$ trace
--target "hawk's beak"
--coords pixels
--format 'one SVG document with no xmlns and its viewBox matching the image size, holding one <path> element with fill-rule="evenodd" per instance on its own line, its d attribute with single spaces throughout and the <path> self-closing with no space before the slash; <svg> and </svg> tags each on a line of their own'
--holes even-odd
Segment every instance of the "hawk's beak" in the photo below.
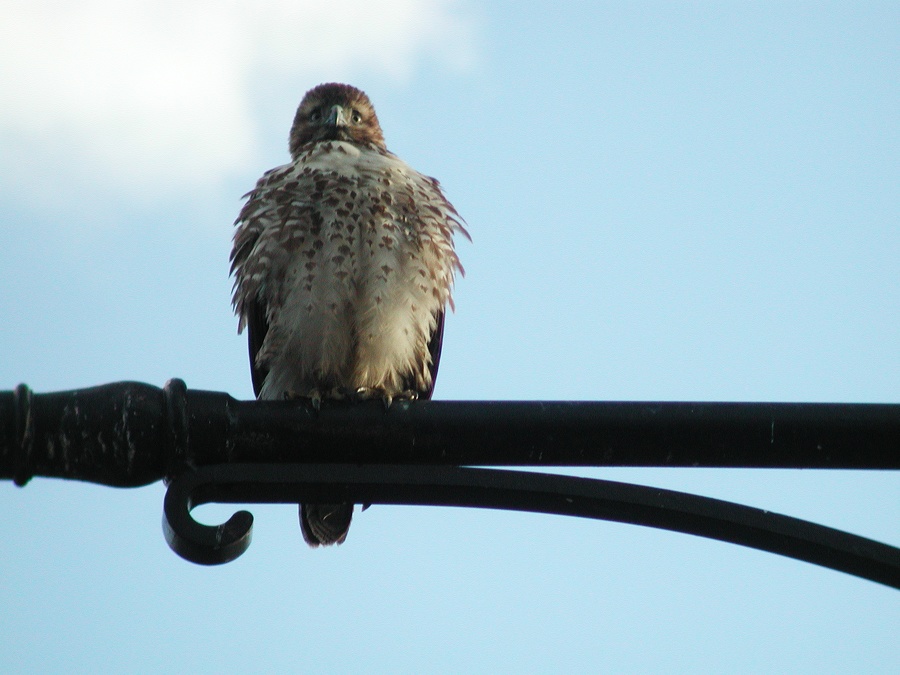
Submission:
<svg viewBox="0 0 900 675">
<path fill-rule="evenodd" d="M 333 105 L 325 122 L 326 126 L 331 126 L 338 127 L 347 126 L 347 122 L 345 112 L 341 105 L 336 104 Z"/>
</svg>

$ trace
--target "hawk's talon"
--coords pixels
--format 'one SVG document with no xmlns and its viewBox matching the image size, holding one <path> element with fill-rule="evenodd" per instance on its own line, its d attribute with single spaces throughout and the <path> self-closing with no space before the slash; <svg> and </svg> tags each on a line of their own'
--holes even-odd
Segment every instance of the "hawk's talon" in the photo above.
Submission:
<svg viewBox="0 0 900 675">
<path fill-rule="evenodd" d="M 313 389 L 305 395 L 293 390 L 285 391 L 283 395 L 284 400 L 307 400 L 312 408 L 317 412 L 320 410 L 322 398 L 321 392 L 317 389 Z"/>
<path fill-rule="evenodd" d="M 327 396 L 328 400 L 334 400 L 343 401 L 352 400 L 352 395 L 350 390 L 346 387 L 337 386 L 330 389 Z"/>
</svg>

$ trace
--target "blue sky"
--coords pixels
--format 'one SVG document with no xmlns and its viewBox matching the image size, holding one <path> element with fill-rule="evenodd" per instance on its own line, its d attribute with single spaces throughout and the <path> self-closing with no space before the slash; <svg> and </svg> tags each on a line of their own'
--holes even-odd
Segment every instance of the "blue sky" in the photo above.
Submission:
<svg viewBox="0 0 900 675">
<path fill-rule="evenodd" d="M 456 285 L 457 312 L 448 319 L 436 399 L 686 400 L 900 402 L 900 221 L 898 151 L 900 10 L 895 3 L 529 3 L 347 0 L 337 12 L 306 2 L 5 1 L 0 46 L 0 315 L 0 389 L 25 382 L 41 393 L 128 379 L 160 385 L 176 375 L 193 387 L 252 397 L 245 347 L 231 312 L 228 272 L 231 226 L 244 194 L 263 171 L 287 160 L 286 136 L 296 106 L 306 89 L 326 80 L 348 81 L 366 90 L 376 105 L 389 147 L 418 169 L 440 179 L 474 237 L 458 247 L 468 275 Z M 217 569 L 195 566 L 170 553 L 160 533 L 162 485 L 127 491 L 37 478 L 23 489 L 0 484 L 0 670 L 6 672 L 307 671 L 318 672 L 898 672 L 899 596 L 876 584 L 757 551 L 660 531 L 545 516 L 456 509 L 374 507 L 356 518 L 346 545 L 325 552 L 305 549 L 290 507 L 257 506 L 254 544 L 240 560 Z M 690 491 L 778 511 L 900 545 L 900 483 L 894 473 L 596 469 L 590 475 Z M 232 511 L 208 505 L 197 514 L 217 523 Z"/>
</svg>

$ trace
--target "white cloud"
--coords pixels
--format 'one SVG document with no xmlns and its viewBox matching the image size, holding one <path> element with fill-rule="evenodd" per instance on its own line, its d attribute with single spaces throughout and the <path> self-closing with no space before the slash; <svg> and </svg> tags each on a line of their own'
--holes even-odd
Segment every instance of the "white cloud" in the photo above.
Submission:
<svg viewBox="0 0 900 675">
<path fill-rule="evenodd" d="M 26 171 L 27 164 L 51 162 L 71 168 L 76 166 L 122 187 L 158 190 L 214 182 L 247 162 L 255 151 L 255 129 L 251 109 L 251 80 L 273 74 L 300 74 L 374 72 L 400 79 L 407 77 L 421 58 L 433 57 L 453 68 L 465 67 L 472 58 L 472 27 L 448 0 L 345 0 L 338 5 L 314 0 L 263 0 L 251 3 L 215 0 L 0 0 L 0 101 L 0 169 L 6 174 Z"/>
</svg>

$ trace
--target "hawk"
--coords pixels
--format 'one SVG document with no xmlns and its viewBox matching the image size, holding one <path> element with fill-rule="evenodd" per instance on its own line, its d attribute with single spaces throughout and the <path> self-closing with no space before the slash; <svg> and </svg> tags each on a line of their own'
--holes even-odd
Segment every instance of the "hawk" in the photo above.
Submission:
<svg viewBox="0 0 900 675">
<path fill-rule="evenodd" d="M 239 318 L 239 333 L 247 328 L 253 388 L 259 400 L 308 397 L 316 408 L 323 399 L 359 400 L 381 398 L 388 407 L 393 399 L 431 398 L 438 367 L 446 306 L 453 308 L 451 292 L 456 272 L 465 273 L 454 248 L 454 234 L 469 236 L 460 216 L 444 195 L 437 181 L 418 172 L 387 150 L 376 112 L 365 93 L 347 84 L 328 83 L 309 90 L 300 103 L 289 136 L 290 163 L 265 172 L 250 194 L 238 217 L 231 256 L 234 285 L 233 306 Z M 353 512 L 353 504 L 300 505 L 301 531 L 311 547 L 344 542 Z"/>
</svg>

